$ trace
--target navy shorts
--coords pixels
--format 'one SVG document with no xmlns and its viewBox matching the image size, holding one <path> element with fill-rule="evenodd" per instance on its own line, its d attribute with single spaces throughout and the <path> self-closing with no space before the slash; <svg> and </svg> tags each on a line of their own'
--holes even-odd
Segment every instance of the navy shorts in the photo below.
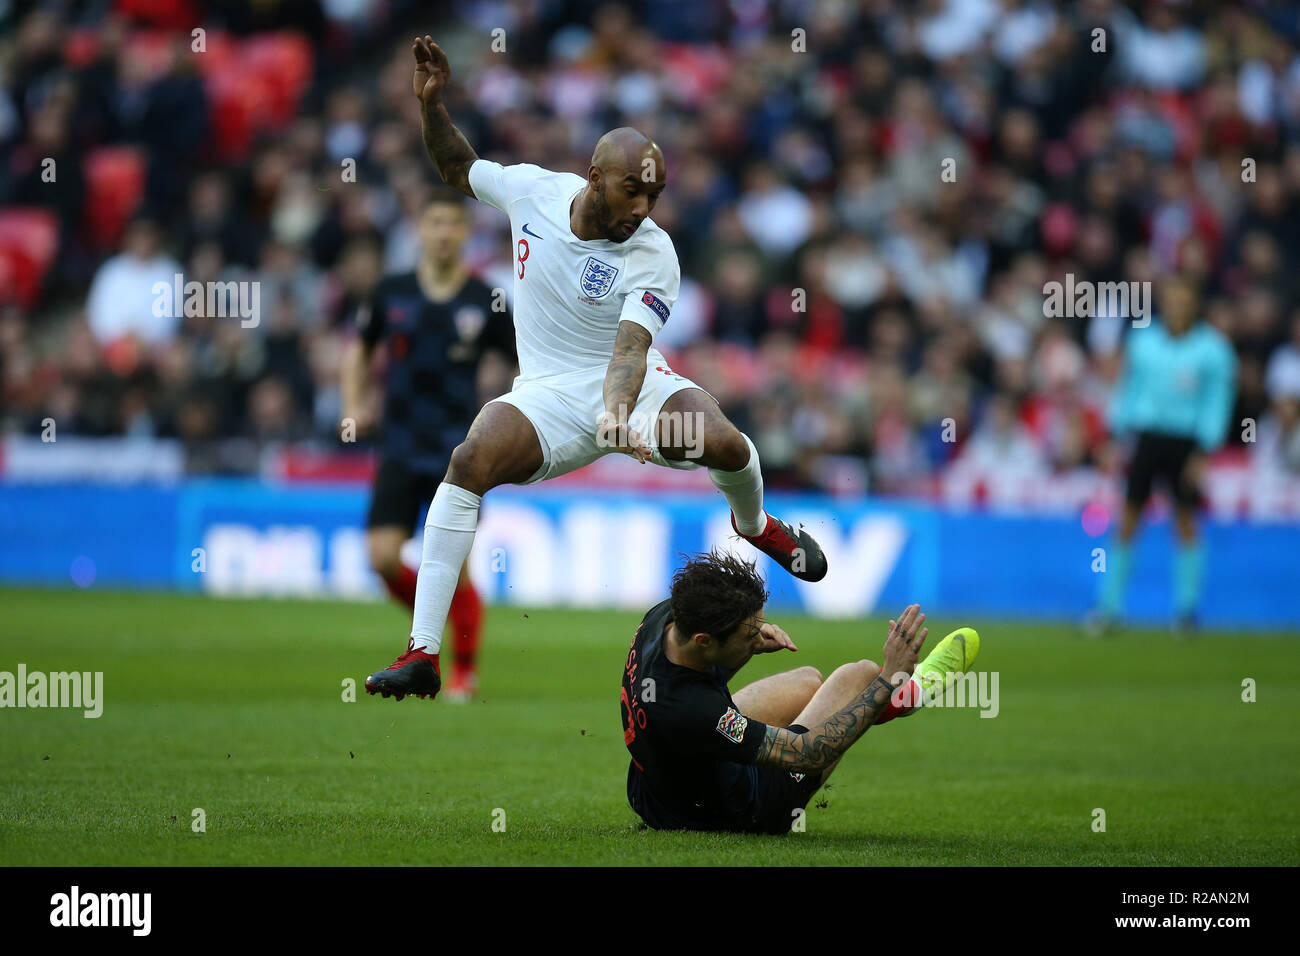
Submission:
<svg viewBox="0 0 1300 956">
<path fill-rule="evenodd" d="M 441 481 L 441 475 L 413 471 L 406 464 L 395 458 L 383 458 L 380 463 L 375 480 L 367 520 L 367 527 L 399 526 L 413 531 L 423 516 L 422 507 L 431 500 Z"/>
<path fill-rule="evenodd" d="M 644 788 L 643 775 L 630 763 L 628 781 L 628 802 L 649 827 L 659 830 L 693 830 L 779 834 L 789 832 L 797 817 L 796 811 L 801 811 L 820 787 L 823 773 L 795 773 L 751 765 L 742 765 L 742 771 L 749 777 L 751 798 L 746 807 L 712 819 L 702 820 L 692 819 L 692 813 L 661 804 Z M 805 733 L 809 728 L 794 723 L 788 729 L 795 733 Z"/>
<path fill-rule="evenodd" d="M 794 773 L 767 767 L 750 767 L 755 776 L 755 799 L 750 818 L 737 828 L 746 832 L 777 834 L 789 832 L 797 816 L 796 811 L 805 809 L 808 802 L 820 787 L 823 774 L 819 772 L 806 773 Z M 799 734 L 805 733 L 809 728 L 794 723 L 787 729 Z"/>
</svg>

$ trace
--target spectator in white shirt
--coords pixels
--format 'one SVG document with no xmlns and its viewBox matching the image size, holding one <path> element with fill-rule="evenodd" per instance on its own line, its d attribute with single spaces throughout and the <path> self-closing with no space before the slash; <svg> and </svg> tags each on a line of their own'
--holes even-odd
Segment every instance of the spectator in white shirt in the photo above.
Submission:
<svg viewBox="0 0 1300 956">
<path fill-rule="evenodd" d="M 1275 350 L 1268 363 L 1265 380 L 1265 387 L 1269 397 L 1275 401 L 1291 398 L 1300 398 L 1300 309 L 1292 315 L 1291 341 Z"/>
<path fill-rule="evenodd" d="M 105 345 L 132 334 L 148 345 L 167 343 L 174 336 L 178 323 L 170 291 L 161 316 L 155 315 L 155 283 L 165 283 L 169 290 L 173 287 L 174 277 L 182 271 L 180 264 L 162 250 L 159 223 L 141 215 L 131 222 L 125 234 L 122 252 L 104 262 L 96 273 L 89 292 L 86 308 L 89 326 L 97 341 Z"/>
<path fill-rule="evenodd" d="M 784 257 L 805 241 L 813 227 L 812 205 L 805 195 L 784 182 L 773 168 L 764 162 L 754 166 L 747 178 L 746 189 L 738 204 L 738 215 L 746 231 L 764 253 L 775 258 Z"/>
<path fill-rule="evenodd" d="M 1139 83 L 1151 89 L 1189 89 L 1202 81 L 1206 66 L 1205 39 L 1200 32 L 1182 23 L 1178 14 L 1169 3 L 1152 3 L 1147 6 L 1147 23 L 1130 25 L 1127 16 L 1116 17 L 1116 27 L 1120 35 L 1116 39 L 1115 46 L 1127 74 Z"/>
</svg>

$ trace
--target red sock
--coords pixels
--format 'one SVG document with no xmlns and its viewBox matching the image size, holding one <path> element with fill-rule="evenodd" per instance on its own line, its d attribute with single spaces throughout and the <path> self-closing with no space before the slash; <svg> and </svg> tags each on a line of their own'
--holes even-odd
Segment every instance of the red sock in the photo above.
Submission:
<svg viewBox="0 0 1300 956">
<path fill-rule="evenodd" d="M 919 685 L 914 679 L 910 679 L 893 691 L 888 705 L 874 723 L 878 725 L 900 716 L 909 716 L 922 702 L 922 693 Z"/>
<path fill-rule="evenodd" d="M 417 572 L 404 564 L 400 564 L 397 574 L 392 578 L 383 577 L 386 588 L 393 597 L 413 609 L 414 608 L 417 579 Z"/>
<path fill-rule="evenodd" d="M 479 642 L 483 615 L 483 607 L 480 597 L 472 583 L 468 582 L 458 585 L 453 595 L 449 610 L 449 619 L 452 630 L 452 644 L 455 662 L 458 668 L 473 669 Z"/>
</svg>

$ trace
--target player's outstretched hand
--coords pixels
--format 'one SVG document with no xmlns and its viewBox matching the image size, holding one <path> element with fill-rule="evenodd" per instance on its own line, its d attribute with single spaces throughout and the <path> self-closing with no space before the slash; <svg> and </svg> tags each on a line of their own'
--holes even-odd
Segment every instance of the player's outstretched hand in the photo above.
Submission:
<svg viewBox="0 0 1300 956">
<path fill-rule="evenodd" d="M 764 642 L 754 653 L 769 653 L 787 649 L 793 651 L 799 650 L 789 636 L 782 628 L 769 622 L 764 622 L 758 630 Z"/>
<path fill-rule="evenodd" d="M 908 606 L 896 621 L 891 619 L 889 633 L 883 649 L 881 674 L 896 686 L 913 673 L 918 661 L 918 653 L 928 633 L 928 629 L 922 628 L 926 615 L 920 612 L 919 603 Z"/>
<path fill-rule="evenodd" d="M 644 438 L 626 422 L 621 422 L 613 413 L 605 411 L 597 422 L 597 445 L 602 448 L 613 447 L 618 451 L 632 456 L 642 463 L 648 462 L 652 453 Z"/>
<path fill-rule="evenodd" d="M 441 100 L 442 94 L 450 80 L 450 67 L 448 58 L 428 34 L 423 38 L 414 38 L 412 50 L 416 63 L 413 78 L 413 88 L 415 94 L 423 104 L 430 105 Z"/>
</svg>

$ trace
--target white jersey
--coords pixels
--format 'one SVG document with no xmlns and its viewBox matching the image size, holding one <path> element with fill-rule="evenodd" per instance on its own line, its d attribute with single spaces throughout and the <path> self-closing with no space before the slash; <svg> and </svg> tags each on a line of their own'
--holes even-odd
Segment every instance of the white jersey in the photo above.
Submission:
<svg viewBox="0 0 1300 956">
<path fill-rule="evenodd" d="M 666 321 L 679 292 L 680 269 L 671 238 L 648 217 L 631 237 L 622 243 L 605 240 L 579 240 L 570 229 L 571 200 L 586 186 L 586 180 L 573 173 L 551 171 L 531 164 L 503 165 L 479 158 L 470 168 L 468 180 L 476 198 L 508 214 L 515 249 L 513 312 L 521 379 L 530 379 L 607 365 L 611 358 L 620 321 L 633 321 L 655 336 Z M 662 364 L 662 356 L 652 348 L 650 365 Z"/>
</svg>

